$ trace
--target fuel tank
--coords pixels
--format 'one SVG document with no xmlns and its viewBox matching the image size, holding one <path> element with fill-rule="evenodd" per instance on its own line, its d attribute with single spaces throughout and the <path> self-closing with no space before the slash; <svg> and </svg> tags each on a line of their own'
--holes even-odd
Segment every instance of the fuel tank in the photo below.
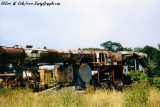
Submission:
<svg viewBox="0 0 160 107">
<path fill-rule="evenodd" d="M 25 52 L 23 48 L 15 47 L 11 48 L 7 47 L 1 47 L 0 45 L 0 58 L 3 63 L 12 63 L 10 62 L 15 63 L 22 61 L 23 61 L 23 60 L 25 57 Z"/>
</svg>

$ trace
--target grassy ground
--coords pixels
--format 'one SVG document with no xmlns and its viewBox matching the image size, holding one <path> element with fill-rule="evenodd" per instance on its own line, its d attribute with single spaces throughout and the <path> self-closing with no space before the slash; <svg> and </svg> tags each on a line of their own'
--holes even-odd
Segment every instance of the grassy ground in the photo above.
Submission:
<svg viewBox="0 0 160 107">
<path fill-rule="evenodd" d="M 145 83 L 141 82 L 142 83 L 135 83 L 129 88 L 124 89 L 124 91 L 116 91 L 108 92 L 110 91 L 100 89 L 95 91 L 95 92 L 91 90 L 87 91 L 85 94 L 81 94 L 71 88 L 65 88 L 57 92 L 50 94 L 52 93 L 45 93 L 37 95 L 36 93 L 31 92 L 28 90 L 18 90 L 13 91 L 5 92 L 5 94 L 0 94 L 0 106 L 3 107 L 52 107 L 56 107 L 54 106 L 63 107 L 112 107 L 160 107 L 160 91 L 158 90 L 154 87 L 152 87 Z"/>
</svg>

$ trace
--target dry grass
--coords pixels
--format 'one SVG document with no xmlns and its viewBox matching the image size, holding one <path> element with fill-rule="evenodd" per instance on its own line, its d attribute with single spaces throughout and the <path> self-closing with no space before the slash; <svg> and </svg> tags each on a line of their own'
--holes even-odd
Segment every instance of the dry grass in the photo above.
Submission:
<svg viewBox="0 0 160 107">
<path fill-rule="evenodd" d="M 49 107 L 133 107 L 131 106 L 138 107 L 146 106 L 149 107 L 160 107 L 160 92 L 155 88 L 148 89 L 146 93 L 148 94 L 143 93 L 143 89 L 139 91 L 134 89 L 134 88 L 128 90 L 124 90 L 123 92 L 118 91 L 114 91 L 110 92 L 109 91 L 100 89 L 95 91 L 95 92 L 91 90 L 84 94 L 81 94 L 71 88 L 65 88 L 60 91 L 52 93 L 45 93 L 37 95 L 36 94 L 36 93 L 26 91 L 14 93 L 0 95 L 0 106 L 3 107 Z M 143 97 L 147 99 L 145 103 L 144 102 L 140 102 L 139 100 L 143 100 L 143 98 L 137 98 L 139 97 Z M 138 94 L 135 94 L 131 91 L 134 91 Z M 138 95 L 140 94 L 145 94 L 143 95 Z M 135 98 L 134 100 L 131 98 Z"/>
<path fill-rule="evenodd" d="M 148 96 L 147 107 L 160 107 L 160 91 L 158 90 L 154 87 L 153 87 L 150 92 L 150 96 L 149 97 Z"/>
<path fill-rule="evenodd" d="M 116 91 L 110 92 L 106 90 L 99 90 L 95 91 L 95 93 L 87 94 L 83 96 L 85 100 L 87 106 L 92 107 L 122 107 L 124 102 L 124 98 L 123 98 L 124 96 L 122 92 L 118 92 Z"/>
</svg>

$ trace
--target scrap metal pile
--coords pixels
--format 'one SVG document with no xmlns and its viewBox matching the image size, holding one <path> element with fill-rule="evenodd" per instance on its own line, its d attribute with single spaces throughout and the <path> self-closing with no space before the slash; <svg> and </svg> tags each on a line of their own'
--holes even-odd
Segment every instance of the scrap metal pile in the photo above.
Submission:
<svg viewBox="0 0 160 107">
<path fill-rule="evenodd" d="M 124 66 L 130 66 L 129 60 L 132 59 L 136 60 L 138 64 L 140 64 L 144 72 L 146 72 L 146 66 L 145 62 L 147 55 L 143 53 L 129 52 L 113 52 L 105 50 L 98 51 L 92 50 L 64 50 L 50 49 L 46 49 L 46 47 L 43 49 L 36 48 L 35 50 L 32 46 L 27 46 L 24 48 L 16 45 L 13 47 L 4 47 L 0 46 L 0 80 L 1 86 L 7 86 L 11 87 L 24 86 L 30 87 L 37 90 L 55 86 L 55 85 L 68 86 L 74 86 L 78 89 L 85 89 L 87 84 L 91 84 L 95 86 L 101 86 L 107 88 L 114 86 L 115 87 L 123 86 L 124 82 Z M 45 65 L 55 65 L 54 70 L 39 69 L 39 67 Z"/>
</svg>

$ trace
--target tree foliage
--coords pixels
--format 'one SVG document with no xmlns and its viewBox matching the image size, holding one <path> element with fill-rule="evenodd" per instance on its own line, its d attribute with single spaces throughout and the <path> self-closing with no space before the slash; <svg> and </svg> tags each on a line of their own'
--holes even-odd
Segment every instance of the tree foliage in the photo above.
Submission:
<svg viewBox="0 0 160 107">
<path fill-rule="evenodd" d="M 153 59 L 154 60 L 157 67 L 159 66 L 160 68 L 160 51 L 156 51 L 154 54 Z"/>
<path fill-rule="evenodd" d="M 81 50 L 100 50 L 100 48 L 84 48 Z"/>
<path fill-rule="evenodd" d="M 123 51 L 132 51 L 132 49 L 130 48 L 125 47 L 125 49 L 123 46 Z"/>
<path fill-rule="evenodd" d="M 160 42 L 158 45 L 158 49 L 160 50 Z"/>
<path fill-rule="evenodd" d="M 151 46 L 145 46 L 142 51 L 143 52 L 147 54 L 149 59 L 152 60 L 153 60 L 156 52 L 157 52 L 159 51 L 155 48 Z"/>
<path fill-rule="evenodd" d="M 108 42 L 105 42 L 99 45 L 103 47 L 104 47 L 104 48 L 109 50 L 110 51 L 122 51 L 123 49 L 122 45 L 119 43 L 110 41 L 106 41 Z"/>
<path fill-rule="evenodd" d="M 143 52 L 143 48 L 139 47 L 137 47 L 133 49 L 133 51 L 138 52 Z"/>
</svg>

